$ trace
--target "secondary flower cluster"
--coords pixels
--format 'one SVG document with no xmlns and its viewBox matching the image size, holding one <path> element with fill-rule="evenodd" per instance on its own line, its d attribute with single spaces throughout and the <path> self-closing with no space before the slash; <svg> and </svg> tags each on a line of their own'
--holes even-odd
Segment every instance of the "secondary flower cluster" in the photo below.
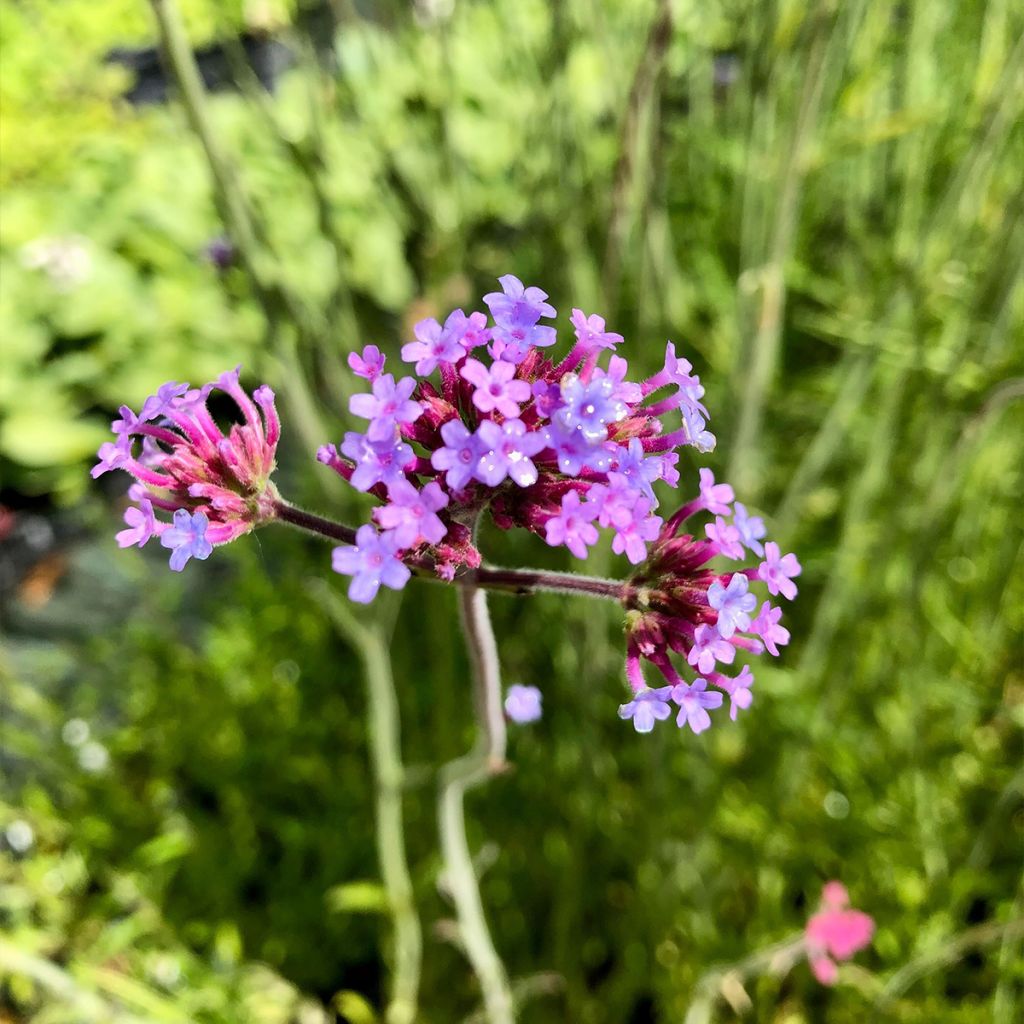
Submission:
<svg viewBox="0 0 1024 1024">
<path fill-rule="evenodd" d="M 546 353 L 557 341 L 555 329 L 541 322 L 557 315 L 544 292 L 509 275 L 498 280 L 503 290 L 483 296 L 490 313 L 453 311 L 442 324 L 433 318 L 421 321 L 400 354 L 415 372 L 401 377 L 385 371 L 385 356 L 373 345 L 349 356 L 349 367 L 371 387 L 350 400 L 350 413 L 368 422 L 365 431 L 346 433 L 341 445 L 321 447 L 317 459 L 381 502 L 353 545 L 334 549 L 334 570 L 352 577 L 348 594 L 354 601 L 371 602 L 381 586 L 400 589 L 410 577 L 409 563 L 430 567 L 444 580 L 481 565 L 471 528 L 485 507 L 500 528 L 522 527 L 584 559 L 604 528 L 612 533 L 612 549 L 638 567 L 622 592 L 628 615 L 627 677 L 635 696 L 619 712 L 646 733 L 678 705 L 677 724 L 701 733 L 710 723 L 709 713 L 729 696 L 732 716 L 751 705 L 753 677 L 747 665 L 734 677 L 717 670 L 733 664 L 737 652 L 777 654 L 790 635 L 779 623 L 782 612 L 766 600 L 758 612 L 750 581 L 763 581 L 771 595 L 795 596 L 799 562 L 772 543 L 762 544 L 766 529 L 708 469 L 700 470 L 700 495 L 665 521 L 659 514 L 655 483 L 679 484 L 677 447 L 691 446 L 704 453 L 714 447 L 701 381 L 669 342 L 661 370 L 640 383 L 628 380 L 628 361 L 615 352 L 623 337 L 608 330 L 601 316 L 571 312 L 575 343 L 558 362 Z M 712 515 L 700 539 L 676 533 L 697 512 Z M 708 567 L 713 558 L 741 561 L 751 551 L 761 564 L 718 572 Z M 641 658 L 660 670 L 668 685 L 650 689 L 644 679 Z M 686 682 L 669 659 L 675 652 L 699 675 Z"/>
<path fill-rule="evenodd" d="M 281 428 L 272 390 L 264 384 L 250 397 L 239 385 L 239 368 L 221 375 L 217 382 L 195 389 L 184 383 L 168 382 L 146 400 L 138 415 L 125 405 L 111 427 L 116 439 L 101 446 L 91 475 L 95 478 L 115 468 L 127 471 L 136 481 L 127 492 L 134 503 L 125 512 L 126 529 L 116 535 L 120 547 L 143 546 L 155 535 L 170 552 L 170 568 L 180 572 L 191 558 L 207 559 L 215 545 L 227 543 L 273 517 L 274 488 L 269 481 Z M 225 435 L 206 406 L 210 395 L 219 390 L 235 401 L 243 421 L 232 425 Z M 157 517 L 158 509 L 172 514 L 170 523 Z"/>
</svg>

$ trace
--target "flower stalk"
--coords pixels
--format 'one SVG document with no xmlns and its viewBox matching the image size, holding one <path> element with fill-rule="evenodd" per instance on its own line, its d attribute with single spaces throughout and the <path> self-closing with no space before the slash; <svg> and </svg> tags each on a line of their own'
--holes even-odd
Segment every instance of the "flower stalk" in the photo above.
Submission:
<svg viewBox="0 0 1024 1024">
<path fill-rule="evenodd" d="M 465 794 L 505 767 L 506 731 L 501 702 L 501 683 L 497 647 L 490 621 L 486 593 L 472 585 L 458 591 L 460 618 L 471 662 L 478 733 L 473 749 L 467 754 L 444 765 L 440 775 L 438 821 L 446 885 L 455 906 L 461 943 L 481 986 L 487 1024 L 513 1024 L 514 1004 L 506 970 L 493 942 L 484 913 L 479 886 L 468 843 L 464 809 Z"/>
</svg>

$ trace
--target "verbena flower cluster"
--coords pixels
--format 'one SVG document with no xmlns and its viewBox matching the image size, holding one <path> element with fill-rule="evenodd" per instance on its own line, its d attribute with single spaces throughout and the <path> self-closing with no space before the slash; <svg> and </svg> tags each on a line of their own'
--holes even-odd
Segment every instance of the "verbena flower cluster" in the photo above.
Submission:
<svg viewBox="0 0 1024 1024">
<path fill-rule="evenodd" d="M 727 695 L 731 717 L 751 705 L 754 677 L 746 664 L 734 675 L 737 654 L 777 653 L 789 639 L 778 608 L 754 595 L 753 585 L 790 600 L 797 594 L 798 559 L 765 539 L 765 524 L 735 500 L 732 488 L 701 468 L 697 496 L 664 519 L 654 484 L 679 485 L 679 448 L 709 452 L 715 445 L 700 379 L 669 342 L 661 370 L 639 382 L 630 381 L 627 360 L 615 351 L 623 340 L 598 316 L 572 310 L 573 344 L 561 359 L 550 354 L 558 339 L 546 293 L 510 275 L 500 278 L 501 289 L 483 297 L 490 314 L 455 310 L 444 321 L 422 320 L 400 352 L 411 372 L 385 372 L 386 357 L 373 345 L 349 356 L 349 366 L 369 387 L 350 399 L 350 413 L 366 424 L 316 453 L 319 461 L 380 502 L 351 544 L 334 548 L 333 569 L 350 577 L 350 599 L 369 604 L 382 586 L 400 590 L 416 568 L 450 582 L 482 565 L 473 530 L 485 509 L 500 529 L 522 527 L 583 560 L 605 530 L 613 548 L 636 568 L 620 589 L 627 616 L 626 677 L 634 696 L 618 710 L 642 734 L 675 712 L 677 725 L 702 733 Z M 137 480 L 119 544 L 143 544 L 154 534 L 170 549 L 173 569 L 275 516 L 276 492 L 269 480 L 280 430 L 269 387 L 246 396 L 235 371 L 203 389 L 168 383 L 136 415 L 126 408 L 113 426 L 117 441 L 103 445 L 94 475 L 115 467 L 127 469 Z M 206 398 L 214 386 L 232 397 L 245 420 L 223 435 L 207 411 Z M 660 671 L 665 685 L 649 687 L 644 676 L 644 660 Z M 697 514 L 708 518 L 697 536 L 683 530 Z M 158 508 L 173 513 L 171 524 L 156 519 Z"/>
<path fill-rule="evenodd" d="M 704 453 L 715 447 L 699 378 L 668 342 L 662 369 L 642 382 L 629 381 L 627 360 L 615 352 L 623 337 L 607 330 L 602 317 L 572 310 L 575 343 L 560 361 L 546 355 L 557 341 L 555 329 L 541 322 L 557 315 L 544 292 L 509 275 L 500 279 L 502 290 L 483 297 L 491 316 L 454 310 L 441 325 L 435 318 L 421 321 L 400 354 L 416 373 L 399 377 L 385 371 L 385 358 L 373 345 L 349 357 L 352 370 L 370 383 L 370 391 L 351 398 L 350 413 L 369 422 L 364 432 L 347 432 L 340 449 L 326 445 L 317 456 L 357 487 L 380 498 L 373 525 L 361 527 L 355 545 L 335 549 L 334 569 L 353 578 L 348 593 L 354 601 L 371 601 L 381 585 L 401 588 L 409 577 L 408 556 L 428 559 L 442 579 L 481 564 L 469 525 L 486 506 L 500 528 L 524 527 L 583 560 L 604 529 L 612 534 L 612 549 L 638 567 L 624 591 L 628 639 L 626 674 L 635 697 L 619 709 L 640 733 L 676 710 L 676 723 L 700 733 L 710 725 L 709 712 L 729 697 L 731 717 L 751 704 L 754 678 L 747 665 L 734 676 L 720 670 L 734 663 L 737 652 L 777 654 L 790 635 L 780 624 L 781 609 L 757 600 L 750 583 L 763 583 L 771 596 L 795 597 L 798 559 L 764 540 L 766 529 L 708 469 L 700 469 L 699 495 L 666 520 L 657 514 L 656 481 L 678 486 L 678 447 L 691 446 Z M 716 571 L 708 566 L 716 557 L 739 562 L 750 552 L 762 560 L 756 566 Z M 701 539 L 679 532 L 698 512 L 711 514 Z M 668 685 L 648 688 L 641 668 L 642 658 L 659 669 Z M 670 658 L 674 652 L 698 675 L 686 682 Z"/>
<path fill-rule="evenodd" d="M 146 400 L 138 415 L 125 405 L 111 425 L 116 440 L 102 444 L 91 476 L 95 478 L 115 468 L 127 471 L 135 480 L 128 493 L 132 503 L 125 512 L 126 529 L 116 534 L 119 547 L 143 546 L 154 536 L 170 551 L 170 569 L 180 572 L 191 558 L 208 559 L 214 545 L 228 543 L 274 517 L 273 500 L 276 493 L 269 479 L 274 467 L 280 427 L 273 390 L 263 384 L 251 397 L 239 386 L 239 368 L 221 375 L 218 381 L 195 390 L 185 383 L 169 382 Z M 213 391 L 223 392 L 236 403 L 243 421 L 222 432 L 206 405 Z M 169 523 L 156 514 L 161 511 L 171 514 Z"/>
</svg>

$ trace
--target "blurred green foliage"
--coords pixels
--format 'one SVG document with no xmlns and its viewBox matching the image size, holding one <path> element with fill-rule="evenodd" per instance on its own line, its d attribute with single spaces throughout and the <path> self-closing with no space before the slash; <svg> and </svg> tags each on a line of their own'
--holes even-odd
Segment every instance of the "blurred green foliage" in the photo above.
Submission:
<svg viewBox="0 0 1024 1024">
<path fill-rule="evenodd" d="M 706 384 L 720 447 L 713 460 L 806 566 L 784 658 L 760 670 L 752 712 L 695 740 L 666 729 L 642 740 L 618 722 L 622 641 L 615 611 L 551 597 L 493 601 L 506 678 L 543 687 L 545 719 L 512 737 L 515 768 L 468 803 L 494 937 L 514 977 L 554 970 L 562 989 L 527 1006 L 524 1021 L 634 1022 L 683 1020 L 702 975 L 800 929 L 825 879 L 839 876 L 878 923 L 877 940 L 834 992 L 820 989 L 804 969 L 747 984 L 753 1021 L 1014 1022 L 1024 1006 L 1021 940 L 1010 936 L 941 954 L 977 926 L 1020 919 L 1024 724 L 1021 403 L 1024 368 L 1024 19 L 1012 3 L 911 2 L 674 4 L 667 34 L 655 3 L 458 2 L 451 16 L 343 14 L 330 71 L 304 57 L 272 97 L 220 94 L 210 108 L 274 254 L 273 273 L 299 298 L 307 326 L 268 314 L 237 265 L 220 275 L 200 255 L 221 227 L 202 155 L 176 107 L 131 111 L 115 98 L 124 78 L 99 62 L 108 47 L 153 41 L 143 4 L 3 3 L 4 200 L 0 220 L 0 470 L 11 495 L 52 497 L 76 532 L 65 577 L 45 604 L 26 588 L 5 604 L 0 831 L 0 1005 L 39 1024 L 85 1020 L 371 1021 L 385 988 L 361 675 L 308 585 L 329 572 L 326 550 L 272 529 L 170 579 L 158 551 L 117 553 L 110 538 L 118 512 L 84 472 L 117 404 L 137 402 L 164 379 L 205 379 L 241 361 L 281 392 L 290 412 L 279 477 L 286 494 L 355 516 L 310 459 L 314 447 L 343 433 L 346 351 L 371 340 L 396 353 L 412 318 L 474 301 L 505 271 L 544 285 L 558 307 L 602 311 L 641 368 L 653 368 L 666 335 L 687 347 Z M 404 595 L 392 646 L 410 777 L 405 823 L 419 906 L 428 925 L 452 913 L 436 886 L 435 765 L 465 749 L 472 723 L 451 593 L 416 585 Z M 473 1011 L 478 997 L 464 960 L 439 927 L 424 956 L 423 1020 L 446 1024 Z M 37 239 L 70 240 L 86 253 L 72 279 L 25 263 Z M 197 40 L 223 36 L 255 12 L 196 2 L 185 7 Z M 499 564 L 563 564 L 535 539 L 492 535 L 485 550 Z M 299 26 L 281 31 L 299 55 L 307 46 Z"/>
</svg>

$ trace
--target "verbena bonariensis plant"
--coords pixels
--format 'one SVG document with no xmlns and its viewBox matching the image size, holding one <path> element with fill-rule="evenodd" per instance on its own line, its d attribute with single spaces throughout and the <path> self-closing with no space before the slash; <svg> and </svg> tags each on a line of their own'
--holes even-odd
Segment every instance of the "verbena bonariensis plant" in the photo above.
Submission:
<svg viewBox="0 0 1024 1024">
<path fill-rule="evenodd" d="M 396 379 L 374 345 L 349 356 L 349 366 L 371 389 L 350 399 L 350 412 L 367 426 L 321 448 L 316 458 L 356 488 L 379 499 L 372 521 L 355 530 L 297 508 L 281 498 L 271 479 L 280 427 L 272 390 L 265 385 L 246 395 L 236 369 L 200 389 L 168 382 L 135 413 L 125 406 L 112 426 L 117 439 L 102 446 L 93 476 L 120 467 L 136 478 L 118 544 L 139 546 L 158 536 L 174 570 L 257 527 L 279 519 L 342 543 L 333 550 L 333 569 L 351 578 L 347 594 L 355 602 L 370 603 L 382 586 L 400 590 L 414 573 L 452 584 L 521 593 L 549 590 L 615 599 L 627 610 L 625 676 L 633 695 L 618 711 L 642 734 L 677 709 L 676 724 L 700 734 L 728 695 L 731 718 L 751 705 L 754 677 L 748 665 L 731 675 L 738 653 L 776 655 L 789 638 L 778 607 L 755 596 L 752 585 L 790 600 L 797 594 L 798 559 L 765 539 L 765 528 L 707 468 L 699 470 L 697 494 L 663 519 L 654 483 L 679 484 L 678 449 L 686 445 L 705 453 L 715 446 L 699 378 L 668 342 L 663 368 L 643 382 L 629 381 L 627 360 L 615 353 L 622 336 L 608 331 L 602 317 L 572 310 L 575 343 L 560 360 L 548 356 L 557 339 L 546 293 L 509 275 L 500 279 L 502 290 L 483 297 L 491 316 L 454 310 L 444 322 L 421 320 L 400 355 L 416 372 Z M 635 569 L 622 581 L 553 572 L 485 567 L 476 544 L 476 525 L 486 509 L 499 529 L 523 528 L 584 560 L 603 529 Z M 217 389 L 234 400 L 243 418 L 225 433 L 210 414 L 206 400 Z M 656 667 L 665 685 L 648 686 L 643 661 Z M 707 517 L 701 529 L 690 525 L 697 516 Z"/>
</svg>

